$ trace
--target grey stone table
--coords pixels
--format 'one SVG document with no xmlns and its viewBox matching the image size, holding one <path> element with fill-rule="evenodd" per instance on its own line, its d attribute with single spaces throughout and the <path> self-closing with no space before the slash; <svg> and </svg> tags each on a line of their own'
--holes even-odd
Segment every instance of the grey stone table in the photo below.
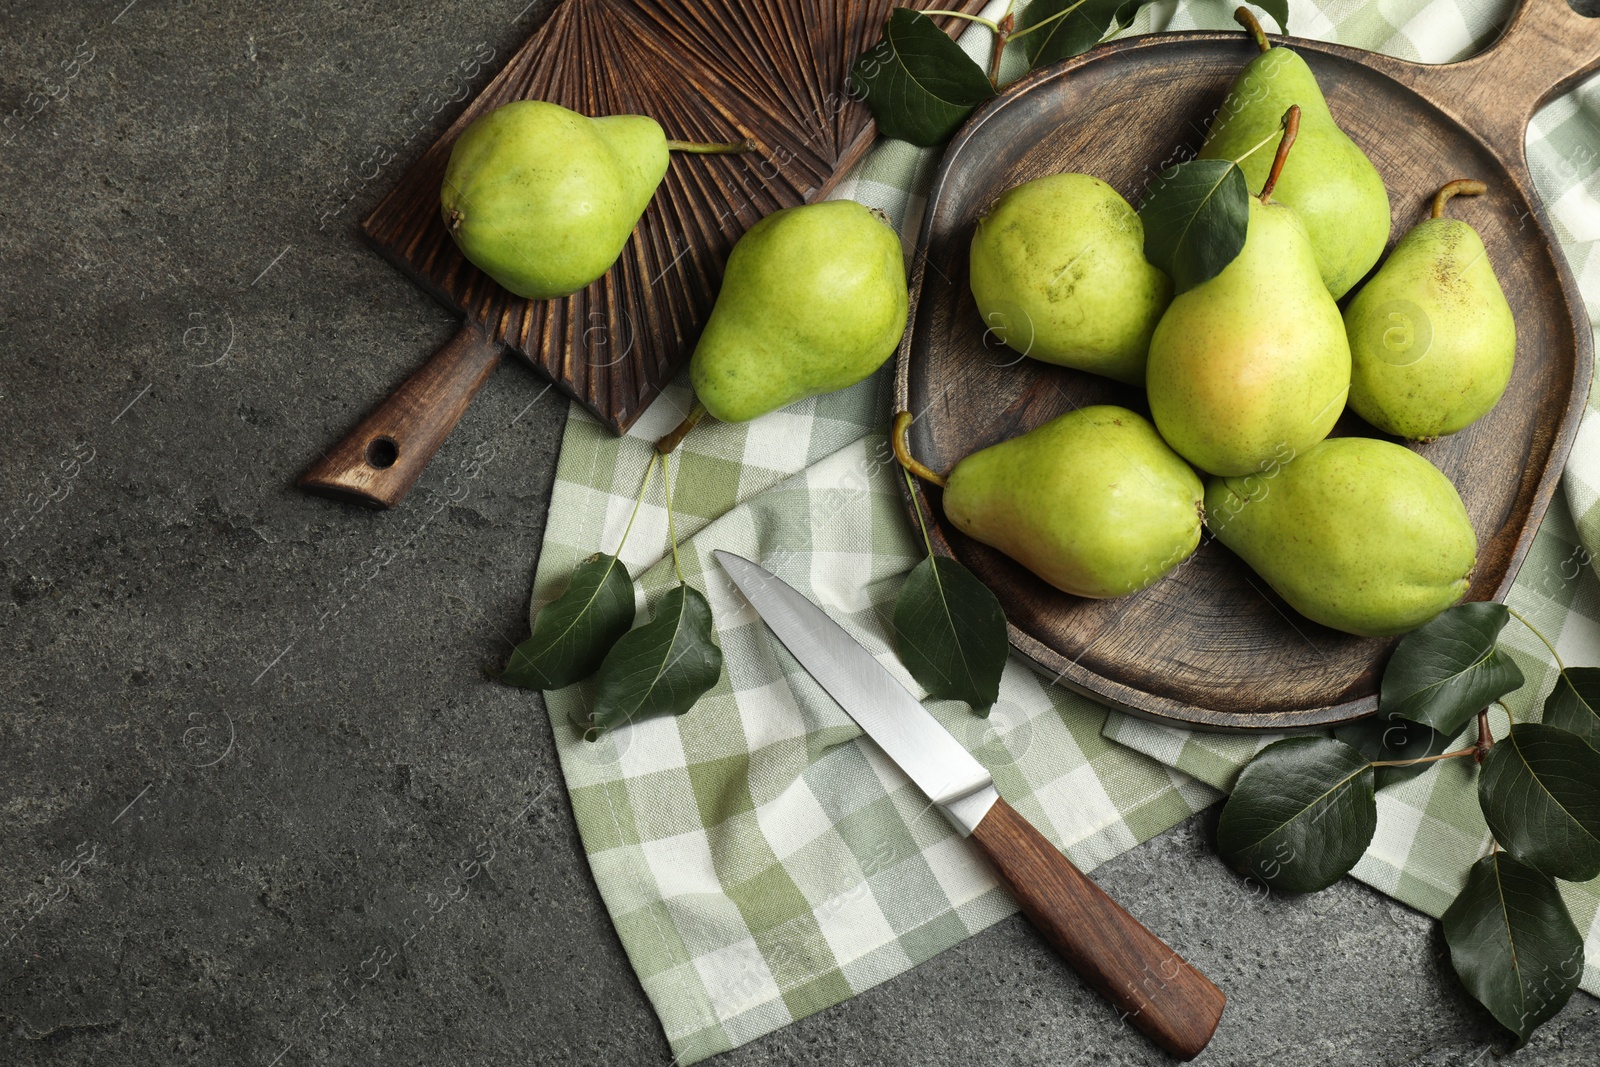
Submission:
<svg viewBox="0 0 1600 1067">
<path fill-rule="evenodd" d="M 522 365 L 500 369 L 404 508 L 375 514 L 299 494 L 292 478 L 455 328 L 449 316 L 359 243 L 353 225 L 496 65 L 549 11 L 544 0 L 233 3 L 217 0 L 0 3 L 0 290 L 0 916 L 0 1064 L 667 1064 L 668 1048 L 603 910 L 577 841 L 539 698 L 490 680 L 521 634 L 565 407 Z M 1500 1035 L 1447 972 L 1435 923 L 1350 881 L 1308 900 L 1255 902 L 1213 855 L 1211 813 L 1101 868 L 1096 877 L 1228 990 L 1232 1006 L 1203 1061 L 1215 1064 L 1485 1063 Z M 1020 920 L 1011 920 L 881 987 L 723 1057 L 723 1064 L 1154 1064 L 1160 1056 L 1116 1021 Z M 1581 995 L 1517 1057 L 1524 1063 L 1593 1064 L 1600 1052 L 1600 1013 Z M 452 499 L 443 479 L 476 452 L 493 460 Z M 491 848 L 494 861 L 460 893 L 452 872 Z"/>
</svg>

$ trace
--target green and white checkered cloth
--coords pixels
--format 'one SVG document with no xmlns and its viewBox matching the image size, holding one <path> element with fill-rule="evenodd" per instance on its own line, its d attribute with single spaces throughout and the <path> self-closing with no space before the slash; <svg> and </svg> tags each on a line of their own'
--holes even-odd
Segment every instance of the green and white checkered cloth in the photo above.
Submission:
<svg viewBox="0 0 1600 1067">
<path fill-rule="evenodd" d="M 922 548 L 903 513 L 886 441 L 888 370 L 854 388 L 794 405 L 745 425 L 701 424 L 675 455 L 670 477 L 685 574 L 710 597 L 726 675 L 686 716 L 644 721 L 586 743 L 578 726 L 594 696 L 588 683 L 546 695 L 557 745 L 581 836 L 601 894 L 676 1055 L 684 1065 L 745 1042 L 898 974 L 1016 910 L 951 826 L 776 643 L 709 557 L 719 547 L 759 560 L 824 607 L 916 693 L 890 645 L 892 601 Z M 1127 719 L 1048 683 L 1014 657 L 988 721 L 949 701 L 928 706 L 992 771 L 1002 794 L 1086 870 L 1152 837 L 1214 801 L 1262 739 L 1190 734 Z M 678 422 L 691 397 L 680 381 L 620 440 L 574 406 L 568 423 L 535 583 L 533 611 L 561 591 L 575 564 L 596 550 L 615 551 L 656 439 Z M 1465 769 L 1450 764 L 1381 793 L 1379 835 L 1355 875 L 1432 914 L 1440 913 L 1487 840 Z M 1600 552 L 1600 419 L 1589 418 L 1563 483 L 1578 528 L 1558 501 L 1524 568 L 1512 602 L 1542 626 L 1572 664 L 1600 663 L 1600 591 L 1583 545 Z M 1530 134 L 1535 173 L 1593 313 L 1600 310 L 1600 85 L 1548 107 Z M 1508 0 L 1387 0 L 1317 6 L 1292 0 L 1294 32 L 1429 61 L 1446 61 L 1481 49 L 1508 11 Z M 881 208 L 913 235 L 935 154 L 888 141 L 875 149 L 837 194 Z M 661 482 L 656 480 L 622 555 L 640 590 L 641 619 L 673 579 Z M 1232 1 L 1148 7 L 1130 30 L 1231 27 Z M 1600 934 L 1594 921 L 1600 885 L 1569 888 L 1573 910 L 1590 943 L 1585 988 L 1600 994 Z M 1530 635 L 1509 633 L 1530 684 L 1514 707 L 1528 713 L 1554 678 Z M 962 38 L 974 58 L 985 55 L 989 36 L 980 30 Z"/>
</svg>

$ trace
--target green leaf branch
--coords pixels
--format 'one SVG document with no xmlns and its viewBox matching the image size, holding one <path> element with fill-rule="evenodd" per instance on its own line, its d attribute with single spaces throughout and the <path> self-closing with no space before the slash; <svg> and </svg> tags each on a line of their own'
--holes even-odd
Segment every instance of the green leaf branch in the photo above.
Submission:
<svg viewBox="0 0 1600 1067">
<path fill-rule="evenodd" d="M 507 684 L 542 690 L 560 689 L 593 676 L 596 696 L 588 718 L 581 722 L 586 740 L 594 740 L 605 730 L 657 715 L 679 715 L 688 711 L 722 676 L 722 654 L 714 639 L 712 614 L 705 596 L 686 583 L 681 564 L 673 514 L 670 454 L 652 451 L 637 498 L 615 554 L 595 553 L 576 568 L 564 592 L 540 610 L 529 638 L 516 647 L 500 680 Z M 671 554 L 678 585 L 658 599 L 651 620 L 635 629 L 636 608 L 633 583 L 619 558 L 648 491 L 658 459 L 662 466 Z"/>
<path fill-rule="evenodd" d="M 1173 280 L 1175 292 L 1180 294 L 1216 276 L 1240 254 L 1248 233 L 1250 192 L 1240 163 L 1275 140 L 1279 144 L 1272 172 L 1260 195 L 1268 197 L 1298 130 L 1298 109 L 1292 107 L 1285 115 L 1280 131 L 1275 131 L 1234 160 L 1186 160 L 1164 170 L 1155 178 L 1138 211 L 1145 232 L 1145 257 Z"/>
<path fill-rule="evenodd" d="M 1470 603 L 1451 608 L 1399 641 L 1381 680 L 1378 717 L 1338 728 L 1334 737 L 1294 736 L 1265 747 L 1242 771 L 1218 823 L 1218 850 L 1232 866 L 1282 892 L 1299 893 L 1323 889 L 1350 871 L 1369 847 L 1376 825 L 1375 787 L 1392 784 L 1445 760 L 1470 758 L 1481 767 L 1477 781 L 1479 803 L 1492 838 L 1491 852 L 1476 863 L 1442 921 L 1453 967 L 1474 996 L 1522 1042 L 1567 1001 L 1583 973 L 1583 943 L 1560 895 L 1558 880 L 1586 881 L 1600 875 L 1600 668 L 1568 668 L 1551 642 L 1524 616 L 1498 603 Z M 1548 649 L 1559 674 L 1539 722 L 1517 722 L 1503 699 L 1526 684 L 1522 672 L 1500 645 L 1501 631 L 1515 617 Z M 1496 704 L 1513 720 L 1504 738 L 1493 739 L 1487 712 Z M 1476 741 L 1449 751 L 1448 742 L 1477 717 Z"/>
<path fill-rule="evenodd" d="M 955 10 L 895 7 L 886 19 L 882 38 L 856 58 L 848 80 L 853 94 L 866 102 L 883 134 L 924 148 L 944 143 L 967 116 L 998 92 L 1001 61 L 1008 45 L 1020 42 L 1031 70 L 1081 54 L 1105 38 L 1113 26 L 1126 26 L 1149 0 L 1032 0 L 1018 20 L 1009 9 L 998 21 Z M 987 72 L 934 21 L 935 16 L 955 18 L 987 28 L 994 36 Z"/>
<path fill-rule="evenodd" d="M 614 554 L 595 553 L 577 567 L 564 592 L 541 609 L 535 621 L 532 635 L 516 647 L 500 680 L 507 684 L 539 690 L 558 690 L 593 675 L 610 649 L 633 625 L 636 610 L 632 580 L 619 558 L 633 527 L 657 464 L 653 454 L 641 484 L 639 495 Z"/>
<path fill-rule="evenodd" d="M 896 601 L 893 620 L 898 655 L 913 677 L 933 698 L 964 700 L 978 714 L 986 717 L 996 700 L 1009 646 L 1008 628 L 1001 605 L 993 592 L 957 560 L 935 554 L 912 477 L 913 473 L 941 487 L 945 480 L 911 457 L 906 437 L 913 416 L 905 411 L 896 415 L 891 433 L 894 453 L 900 462 L 927 556 L 909 574 Z"/>
</svg>

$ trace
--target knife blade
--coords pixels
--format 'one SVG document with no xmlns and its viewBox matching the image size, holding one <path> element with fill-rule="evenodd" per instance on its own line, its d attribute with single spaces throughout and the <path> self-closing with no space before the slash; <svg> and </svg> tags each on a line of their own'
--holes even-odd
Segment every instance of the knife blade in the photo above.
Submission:
<svg viewBox="0 0 1600 1067">
<path fill-rule="evenodd" d="M 999 795 L 987 770 L 861 645 L 810 600 L 758 564 L 719 549 L 713 555 L 771 631 L 841 707 L 986 856 L 1027 917 L 1070 965 L 1120 1010 L 1123 1017 L 1176 1059 L 1189 1060 L 1205 1047 L 1218 1024 L 1226 999 L 1219 989 L 1100 889 Z"/>
</svg>

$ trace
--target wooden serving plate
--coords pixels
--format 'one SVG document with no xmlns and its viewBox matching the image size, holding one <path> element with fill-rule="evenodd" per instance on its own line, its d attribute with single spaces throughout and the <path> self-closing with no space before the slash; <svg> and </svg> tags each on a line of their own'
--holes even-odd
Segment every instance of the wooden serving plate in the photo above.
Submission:
<svg viewBox="0 0 1600 1067">
<path fill-rule="evenodd" d="M 1481 544 L 1469 600 L 1504 599 L 1554 493 L 1588 396 L 1594 345 L 1585 309 L 1533 187 L 1523 147 L 1527 122 L 1540 104 L 1600 66 L 1600 23 L 1574 14 L 1563 0 L 1526 0 L 1495 47 L 1460 64 L 1425 66 L 1332 44 L 1285 38 L 1313 68 L 1336 117 L 1384 176 L 1394 208 L 1393 241 L 1424 216 L 1427 198 L 1449 179 L 1474 176 L 1490 184 L 1487 196 L 1452 202 L 1451 213 L 1478 228 L 1516 316 L 1518 358 L 1507 393 L 1493 412 L 1460 434 L 1417 448 L 1459 487 Z M 996 196 L 1020 182 L 1059 171 L 1086 171 L 1111 183 L 1136 206 L 1148 182 L 1165 167 L 1192 154 L 1232 80 L 1257 49 L 1243 33 L 1181 33 L 1125 39 L 1025 77 L 973 116 L 951 142 L 934 179 L 911 283 L 913 320 L 897 356 L 896 407 L 919 414 L 910 434 L 913 453 L 936 470 L 1080 405 L 1111 402 L 1148 412 L 1142 390 L 1019 357 L 986 336 L 968 287 L 968 251 L 976 218 Z M 1145 592 L 1115 600 L 1086 600 L 1059 592 L 1001 554 L 964 537 L 943 519 L 936 490 L 915 490 L 935 517 L 934 547 L 971 567 L 1001 597 L 1013 645 L 1061 684 L 1136 715 L 1208 728 L 1303 728 L 1347 721 L 1374 712 L 1382 665 L 1395 639 L 1360 639 L 1319 626 L 1296 614 L 1235 556 L 1210 539 L 1186 564 Z M 1382 436 L 1347 412 L 1340 431 Z"/>
<path fill-rule="evenodd" d="M 878 39 L 892 2 L 931 8 L 935 0 L 565 0 L 404 176 L 363 223 L 363 232 L 377 250 L 463 319 L 463 329 L 300 479 L 302 488 L 357 503 L 390 508 L 406 495 L 508 348 L 517 353 L 619 434 L 625 431 L 686 361 L 711 307 L 728 253 L 743 231 L 774 210 L 824 198 L 877 135 L 869 109 L 848 93 L 847 74 L 856 57 Z M 591 116 L 631 113 L 655 117 L 670 138 L 703 141 L 753 140 L 758 150 L 739 156 L 673 156 L 668 172 L 618 261 L 600 280 L 565 299 L 530 302 L 502 289 L 461 255 L 440 220 L 439 189 L 455 138 L 472 120 L 518 98 L 548 100 Z M 987 0 L 957 0 L 937 6 L 976 12 Z M 938 21 L 954 35 L 968 24 L 953 17 Z"/>
</svg>

